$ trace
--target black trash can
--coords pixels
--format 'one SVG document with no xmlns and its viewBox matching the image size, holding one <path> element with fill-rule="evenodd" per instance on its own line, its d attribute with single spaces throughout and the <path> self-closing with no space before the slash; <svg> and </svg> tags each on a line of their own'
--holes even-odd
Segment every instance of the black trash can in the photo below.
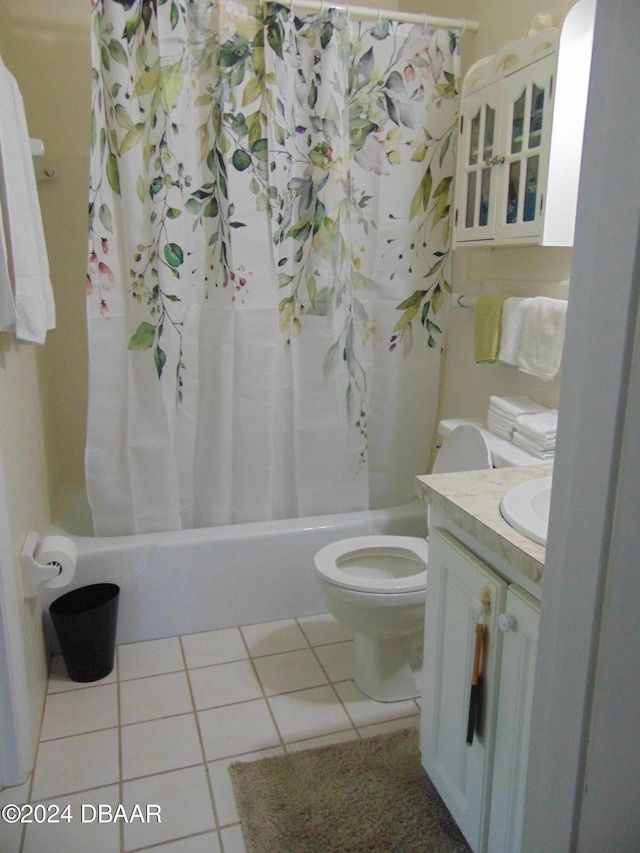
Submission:
<svg viewBox="0 0 640 853">
<path fill-rule="evenodd" d="M 51 603 L 49 610 L 69 676 L 75 682 L 91 682 L 105 677 L 113 670 L 114 662 L 119 590 L 119 586 L 107 582 L 78 588 L 63 595 Z"/>
</svg>

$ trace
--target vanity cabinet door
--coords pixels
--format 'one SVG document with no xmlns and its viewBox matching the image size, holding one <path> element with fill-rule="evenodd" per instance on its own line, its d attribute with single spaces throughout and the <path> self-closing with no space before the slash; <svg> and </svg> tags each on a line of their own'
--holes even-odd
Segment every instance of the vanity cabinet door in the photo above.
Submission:
<svg viewBox="0 0 640 853">
<path fill-rule="evenodd" d="M 497 616 L 504 611 L 507 584 L 479 559 L 443 529 L 437 528 L 430 533 L 427 599 L 425 621 L 421 739 L 422 763 L 474 852 L 485 848 L 488 825 L 488 800 L 491 790 L 490 776 L 502 634 L 497 629 Z M 486 624 L 483 649 L 481 701 L 479 722 L 471 744 L 467 740 L 472 674 L 477 624 L 482 615 Z M 482 601 L 489 602 L 483 617 Z"/>
<path fill-rule="evenodd" d="M 488 849 L 494 853 L 520 853 L 521 843 L 533 689 L 540 611 L 539 603 L 516 585 L 511 585 L 508 591 L 504 613 L 499 616 L 498 625 L 503 634 L 500 681 L 495 744 L 489 839 Z"/>
</svg>

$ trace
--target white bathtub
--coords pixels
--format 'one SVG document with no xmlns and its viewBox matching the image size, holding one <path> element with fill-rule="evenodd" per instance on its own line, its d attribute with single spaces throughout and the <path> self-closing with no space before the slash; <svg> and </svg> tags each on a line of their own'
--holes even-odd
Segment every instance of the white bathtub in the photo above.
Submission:
<svg viewBox="0 0 640 853">
<path fill-rule="evenodd" d="M 418 498 L 403 506 L 388 509 L 279 521 L 251 523 L 162 533 L 115 537 L 72 536 L 80 553 L 74 578 L 69 587 L 42 591 L 43 603 L 47 609 L 52 601 L 65 592 L 84 585 L 103 582 L 116 583 L 120 588 L 117 643 L 127 643 L 326 612 L 327 608 L 314 569 L 313 556 L 322 546 L 338 539 L 377 533 L 418 536 L 426 536 L 426 505 Z M 48 629 L 52 647 L 57 648 L 49 624 Z"/>
</svg>

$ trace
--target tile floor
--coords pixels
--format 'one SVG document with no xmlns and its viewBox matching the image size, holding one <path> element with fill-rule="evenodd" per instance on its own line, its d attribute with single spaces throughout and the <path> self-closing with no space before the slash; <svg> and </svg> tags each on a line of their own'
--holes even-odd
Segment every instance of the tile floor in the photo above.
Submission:
<svg viewBox="0 0 640 853">
<path fill-rule="evenodd" d="M 418 725 L 419 708 L 417 702 L 377 703 L 362 695 L 351 680 L 352 639 L 328 614 L 118 646 L 114 673 L 101 681 L 84 686 L 69 680 L 61 660 L 54 657 L 34 775 L 27 786 L 1 792 L 1 803 L 33 803 L 33 822 L 22 826 L 0 823 L 0 849 L 9 853 L 115 853 L 144 850 L 171 853 L 245 853 L 227 767 L 234 760 L 247 760 L 370 735 L 400 727 Z M 161 822 L 157 822 L 155 805 L 160 807 Z"/>
</svg>

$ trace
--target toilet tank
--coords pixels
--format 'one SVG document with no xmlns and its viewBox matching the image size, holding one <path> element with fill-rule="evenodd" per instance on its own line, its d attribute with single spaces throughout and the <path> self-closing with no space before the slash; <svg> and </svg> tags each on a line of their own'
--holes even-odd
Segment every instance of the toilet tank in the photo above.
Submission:
<svg viewBox="0 0 640 853">
<path fill-rule="evenodd" d="M 480 429 L 483 434 L 491 452 L 493 467 L 498 468 L 544 464 L 549 460 L 543 460 L 518 447 L 511 442 L 489 431 L 483 421 L 479 419 L 463 419 L 453 418 L 441 420 L 438 425 L 438 444 L 448 437 L 454 429 L 465 424 L 472 424 Z"/>
</svg>

